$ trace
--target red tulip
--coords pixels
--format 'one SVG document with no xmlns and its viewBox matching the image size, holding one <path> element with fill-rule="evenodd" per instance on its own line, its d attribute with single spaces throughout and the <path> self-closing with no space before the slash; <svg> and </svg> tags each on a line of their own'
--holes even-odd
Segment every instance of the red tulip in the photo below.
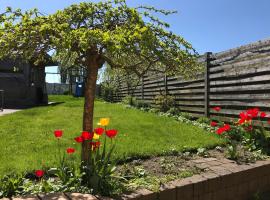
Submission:
<svg viewBox="0 0 270 200">
<path fill-rule="evenodd" d="M 265 112 L 261 112 L 260 117 L 263 118 L 267 116 L 267 115 Z"/>
<path fill-rule="evenodd" d="M 252 118 L 254 118 L 258 116 L 259 110 L 258 108 L 251 108 L 253 109 L 249 109 L 246 111 L 247 115 L 248 115 Z"/>
<path fill-rule="evenodd" d="M 80 136 L 73 139 L 78 143 L 82 143 L 84 140 L 82 136 Z"/>
<path fill-rule="evenodd" d="M 210 123 L 210 126 L 215 127 L 217 126 L 217 122 L 213 121 Z"/>
<path fill-rule="evenodd" d="M 63 131 L 61 130 L 56 130 L 55 129 L 54 134 L 56 138 L 61 138 L 63 134 Z"/>
<path fill-rule="evenodd" d="M 240 120 L 237 122 L 240 124 L 242 124 L 246 122 L 247 121 L 249 121 L 253 118 L 251 116 L 246 113 L 248 112 L 242 112 L 239 114 Z"/>
<path fill-rule="evenodd" d="M 223 127 L 225 131 L 229 131 L 231 128 L 229 124 L 225 124 Z"/>
<path fill-rule="evenodd" d="M 225 125 L 219 128 L 216 132 L 219 136 L 220 135 L 224 132 L 229 131 L 231 128 L 229 124 L 225 124 Z"/>
<path fill-rule="evenodd" d="M 104 129 L 102 128 L 98 128 L 94 129 L 94 132 L 99 135 L 102 135 L 104 131 Z"/>
<path fill-rule="evenodd" d="M 73 154 L 75 151 L 75 149 L 73 148 L 67 148 L 66 151 L 68 154 Z"/>
<path fill-rule="evenodd" d="M 99 148 L 101 144 L 100 141 L 96 141 L 98 142 L 91 142 L 91 146 L 93 151 L 94 151 L 98 148 Z"/>
<path fill-rule="evenodd" d="M 110 138 L 112 138 L 116 136 L 118 132 L 117 130 L 111 129 L 113 130 L 108 130 L 106 131 L 106 135 Z"/>
<path fill-rule="evenodd" d="M 224 131 L 225 130 L 221 127 L 215 132 L 219 135 L 221 135 Z"/>
<path fill-rule="evenodd" d="M 221 107 L 217 106 L 218 107 L 213 107 L 212 109 L 218 112 L 221 110 Z"/>
<path fill-rule="evenodd" d="M 44 176 L 44 171 L 42 170 L 36 170 L 35 173 L 36 177 L 40 178 Z"/>
<path fill-rule="evenodd" d="M 81 136 L 83 139 L 84 140 L 92 140 L 93 136 L 93 134 L 86 131 L 83 131 L 81 135 Z"/>
</svg>

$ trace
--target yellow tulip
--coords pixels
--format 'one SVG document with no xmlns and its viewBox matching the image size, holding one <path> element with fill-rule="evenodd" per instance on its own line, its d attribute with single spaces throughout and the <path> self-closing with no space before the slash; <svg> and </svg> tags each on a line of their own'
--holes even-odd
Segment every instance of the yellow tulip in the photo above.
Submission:
<svg viewBox="0 0 270 200">
<path fill-rule="evenodd" d="M 93 139 L 98 140 L 100 136 L 101 135 L 99 135 L 95 133 L 94 134 Z"/>
<path fill-rule="evenodd" d="M 109 122 L 109 118 L 101 118 L 98 124 L 98 125 L 103 126 L 108 126 Z"/>
</svg>

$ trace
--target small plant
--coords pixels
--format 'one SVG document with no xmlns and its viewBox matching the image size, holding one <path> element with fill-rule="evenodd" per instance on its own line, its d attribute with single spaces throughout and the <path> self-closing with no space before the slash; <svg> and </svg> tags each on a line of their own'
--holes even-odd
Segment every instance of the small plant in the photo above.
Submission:
<svg viewBox="0 0 270 200">
<path fill-rule="evenodd" d="M 180 115 L 181 116 L 184 118 L 189 119 L 187 120 L 192 120 L 195 118 L 189 113 L 185 112 L 181 112 Z"/>
<path fill-rule="evenodd" d="M 160 95 L 155 96 L 154 101 L 156 106 L 159 110 L 159 111 L 163 112 L 167 112 L 170 108 L 175 107 L 175 98 L 173 96 L 164 94 L 165 93 L 161 93 Z"/>
<path fill-rule="evenodd" d="M 150 108 L 150 104 L 142 100 L 137 100 L 136 103 L 136 107 L 140 109 L 142 109 L 149 110 Z"/>
<path fill-rule="evenodd" d="M 180 109 L 176 107 L 173 107 L 171 108 L 166 112 L 174 116 L 176 116 L 180 114 Z"/>
<path fill-rule="evenodd" d="M 137 101 L 136 97 L 132 97 L 131 95 L 129 95 L 125 96 L 122 100 L 122 103 L 127 105 L 136 107 L 137 103 Z"/>
<path fill-rule="evenodd" d="M 10 197 L 14 195 L 20 194 L 21 193 L 23 188 L 22 187 L 24 180 L 24 175 L 22 174 L 11 174 L 4 176 L 0 181 L 0 198 L 5 197 Z"/>
<path fill-rule="evenodd" d="M 114 100 L 114 94 L 116 93 L 116 89 L 113 87 L 109 85 L 103 84 L 101 86 L 101 94 L 100 94 L 102 99 L 108 102 L 113 102 Z"/>
<path fill-rule="evenodd" d="M 201 123 L 210 124 L 211 121 L 212 120 L 206 117 L 201 117 L 197 119 L 197 122 Z"/>
</svg>

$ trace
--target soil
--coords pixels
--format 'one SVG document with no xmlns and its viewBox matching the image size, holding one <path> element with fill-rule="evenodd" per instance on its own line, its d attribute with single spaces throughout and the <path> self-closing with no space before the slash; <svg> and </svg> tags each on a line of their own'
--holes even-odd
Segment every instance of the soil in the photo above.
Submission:
<svg viewBox="0 0 270 200">
<path fill-rule="evenodd" d="M 199 160 L 203 158 L 208 158 L 217 160 L 222 160 L 227 157 L 227 150 L 223 147 L 216 147 L 215 149 L 209 150 L 202 149 L 197 152 L 193 153 L 189 152 L 180 153 L 176 153 L 176 155 L 162 156 L 158 157 L 154 157 L 147 159 L 138 159 L 117 167 L 117 171 L 120 176 L 126 178 L 128 186 L 131 182 L 133 187 L 137 188 L 141 186 L 145 188 L 145 185 L 155 185 L 157 188 L 159 185 L 176 179 L 189 177 L 198 174 L 205 172 L 209 169 L 203 165 L 198 164 L 195 160 Z M 239 164 L 251 162 L 255 162 L 254 156 L 250 152 L 246 151 L 240 147 L 238 150 L 238 157 L 236 161 L 231 161 Z M 150 179 L 148 182 L 144 180 Z"/>
</svg>

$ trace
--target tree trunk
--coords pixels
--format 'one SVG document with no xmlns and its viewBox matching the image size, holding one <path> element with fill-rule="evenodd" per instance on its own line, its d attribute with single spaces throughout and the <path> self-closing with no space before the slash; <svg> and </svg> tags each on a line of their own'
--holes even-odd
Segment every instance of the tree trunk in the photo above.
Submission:
<svg viewBox="0 0 270 200">
<path fill-rule="evenodd" d="M 85 131 L 92 132 L 93 130 L 93 122 L 94 102 L 95 96 L 96 84 L 99 66 L 98 57 L 98 55 L 92 55 L 88 58 L 87 63 L 87 76 L 85 86 L 85 101 L 84 105 L 83 122 L 83 130 Z M 82 150 L 81 159 L 84 164 L 88 164 L 91 151 L 90 141 L 84 141 L 82 144 Z"/>
</svg>

